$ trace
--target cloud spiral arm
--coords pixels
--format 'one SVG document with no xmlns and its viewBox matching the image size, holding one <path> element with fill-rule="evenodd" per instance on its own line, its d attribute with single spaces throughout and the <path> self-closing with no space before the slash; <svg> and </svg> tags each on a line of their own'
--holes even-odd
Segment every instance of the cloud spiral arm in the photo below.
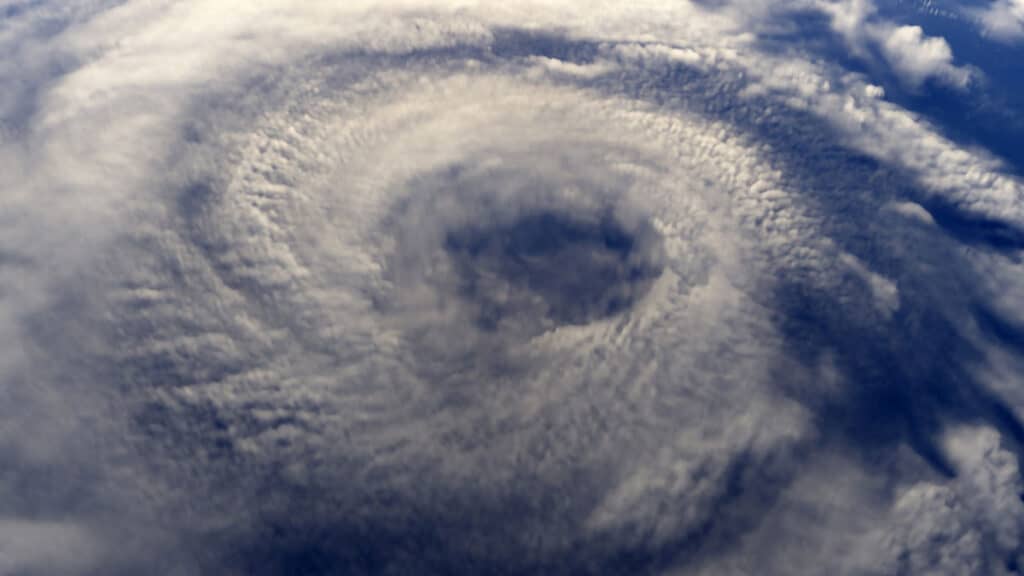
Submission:
<svg viewBox="0 0 1024 576">
<path fill-rule="evenodd" d="M 586 19 L 572 2 L 541 7 L 310 4 L 299 10 L 268 1 L 230 8 L 219 2 L 126 3 L 76 23 L 37 50 L 76 54 L 76 65 L 18 98 L 33 101 L 29 122 L 14 122 L 27 103 L 5 106 L 3 151 L 5 205 L 18 214 L 0 259 L 4 340 L 21 344 L 3 356 L 4 454 L 17 465 L 0 479 L 0 568 L 29 573 L 242 572 L 372 573 L 394 571 L 775 573 L 1010 573 L 1020 552 L 1019 476 L 1014 451 L 1021 440 L 1010 383 L 989 381 L 991 357 L 1020 352 L 988 282 L 990 268 L 1017 279 L 1012 232 L 1023 226 L 1021 183 L 990 155 L 958 145 L 906 110 L 883 100 L 877 87 L 837 66 L 764 52 L 728 10 L 650 2 L 624 9 L 600 3 Z M 977 221 L 1001 222 L 1010 243 L 967 242 Z M 6 32 L 50 17 L 41 6 L 11 17 Z M 68 541 L 69 558 L 41 552 L 32 541 Z M 594 281 L 569 286 L 549 281 L 557 268 Z M 828 530 L 808 534 L 807 515 Z"/>
</svg>

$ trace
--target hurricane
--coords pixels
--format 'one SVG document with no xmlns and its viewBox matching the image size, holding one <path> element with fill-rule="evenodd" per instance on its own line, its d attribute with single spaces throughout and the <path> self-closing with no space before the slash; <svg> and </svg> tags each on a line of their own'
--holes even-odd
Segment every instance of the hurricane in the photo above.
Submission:
<svg viewBox="0 0 1024 576">
<path fill-rule="evenodd" d="M 1019 1 L 873 3 L 869 0 L 448 1 L 0 0 L 0 463 L 0 573 L 13 575 L 360 574 L 950 574 L 1017 574 L 1024 559 L 1024 500 L 1019 458 L 1024 442 L 1024 90 L 1024 11 Z"/>
</svg>

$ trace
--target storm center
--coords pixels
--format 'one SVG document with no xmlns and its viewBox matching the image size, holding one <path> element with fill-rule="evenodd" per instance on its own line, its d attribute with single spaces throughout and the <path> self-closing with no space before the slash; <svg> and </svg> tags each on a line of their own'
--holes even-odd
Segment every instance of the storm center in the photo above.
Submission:
<svg viewBox="0 0 1024 576">
<path fill-rule="evenodd" d="M 443 246 L 456 277 L 458 295 L 473 309 L 476 322 L 484 330 L 495 330 L 507 325 L 547 328 L 559 325 L 582 325 L 615 315 L 629 308 L 645 294 L 661 270 L 659 242 L 656 232 L 648 225 L 628 229 L 609 214 L 589 218 L 552 211 L 523 213 L 510 222 L 484 226 L 474 225 L 447 231 Z"/>
</svg>

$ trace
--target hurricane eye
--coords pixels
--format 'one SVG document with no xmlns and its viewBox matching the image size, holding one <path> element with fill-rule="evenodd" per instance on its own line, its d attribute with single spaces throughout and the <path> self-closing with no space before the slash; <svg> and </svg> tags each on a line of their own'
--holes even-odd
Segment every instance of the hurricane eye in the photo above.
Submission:
<svg viewBox="0 0 1024 576">
<path fill-rule="evenodd" d="M 511 222 L 485 227 L 476 226 L 449 231 L 445 236 L 444 247 L 458 276 L 459 292 L 471 305 L 479 308 L 479 324 L 491 329 L 514 316 L 533 318 L 556 325 L 566 324 L 581 325 L 613 316 L 626 310 L 642 297 L 658 274 L 660 265 L 651 253 L 656 250 L 654 232 L 646 230 L 630 233 L 608 216 L 589 221 L 574 216 L 540 212 L 524 215 Z"/>
</svg>

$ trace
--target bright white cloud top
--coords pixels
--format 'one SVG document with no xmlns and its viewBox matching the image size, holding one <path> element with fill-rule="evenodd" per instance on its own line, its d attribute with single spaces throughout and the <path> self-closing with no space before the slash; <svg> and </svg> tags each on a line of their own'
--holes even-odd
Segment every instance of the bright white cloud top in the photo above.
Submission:
<svg viewBox="0 0 1024 576">
<path fill-rule="evenodd" d="M 1023 404 L 1024 184 L 1013 166 L 978 144 L 961 142 L 930 119 L 893 101 L 870 71 L 882 66 L 910 94 L 935 86 L 969 98 L 984 86 L 983 72 L 921 26 L 893 21 L 862 0 L 714 3 L 189 1 L 0 5 L 0 239 L 0 478 L 0 574 L 338 573 L 1007 574 L 1019 572 L 1024 514 L 1019 466 Z M 788 35 L 798 18 L 818 19 L 851 57 L 832 59 Z"/>
</svg>

